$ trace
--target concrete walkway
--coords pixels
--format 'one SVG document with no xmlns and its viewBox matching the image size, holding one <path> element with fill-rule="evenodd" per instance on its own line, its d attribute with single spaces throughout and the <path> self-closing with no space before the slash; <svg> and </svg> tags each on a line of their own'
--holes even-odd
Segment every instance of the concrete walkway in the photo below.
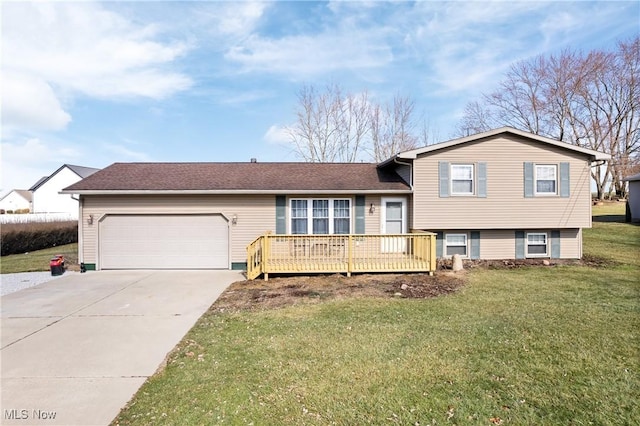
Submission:
<svg viewBox="0 0 640 426">
<path fill-rule="evenodd" d="M 38 425 L 105 425 L 110 423 L 148 377 L 156 371 L 167 355 L 230 283 L 245 279 L 237 271 L 102 271 L 68 276 L 4 296 L 0 300 L 1 314 L 1 424 Z"/>
</svg>

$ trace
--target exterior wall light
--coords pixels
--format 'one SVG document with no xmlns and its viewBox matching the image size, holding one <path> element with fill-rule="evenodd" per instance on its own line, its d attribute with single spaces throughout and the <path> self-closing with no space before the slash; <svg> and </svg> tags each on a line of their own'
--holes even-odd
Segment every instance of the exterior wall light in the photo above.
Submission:
<svg viewBox="0 0 640 426">
<path fill-rule="evenodd" d="M 233 225 L 236 225 L 237 223 L 237 215 L 234 214 L 232 217 L 232 220 L 231 221 Z"/>
<path fill-rule="evenodd" d="M 375 205 L 372 203 L 371 202 L 369 210 L 370 214 L 373 214 L 375 211 Z"/>
</svg>

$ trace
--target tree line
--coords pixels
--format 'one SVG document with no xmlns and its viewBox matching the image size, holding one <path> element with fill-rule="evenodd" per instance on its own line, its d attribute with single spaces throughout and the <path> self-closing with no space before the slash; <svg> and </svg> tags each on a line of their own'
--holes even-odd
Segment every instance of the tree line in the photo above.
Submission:
<svg viewBox="0 0 640 426">
<path fill-rule="evenodd" d="M 454 136 L 464 136 L 504 126 L 509 126 L 539 135 L 610 154 L 612 159 L 601 167 L 592 167 L 591 174 L 596 184 L 598 199 L 604 197 L 609 182 L 618 197 L 626 197 L 626 186 L 623 178 L 640 170 L 640 36 L 620 43 L 612 51 L 596 50 L 584 53 L 567 49 L 557 54 L 539 56 L 513 64 L 494 90 L 467 104 L 463 117 L 456 128 Z M 407 96 L 396 95 L 390 103 L 374 103 L 366 91 L 357 94 L 347 93 L 337 84 L 329 84 L 322 91 L 311 85 L 304 86 L 298 94 L 295 123 L 285 129 L 299 158 L 312 162 L 353 162 L 365 160 L 382 161 L 400 152 L 428 144 L 428 127 L 423 123 L 420 127 L 415 116 L 415 101 Z"/>
</svg>

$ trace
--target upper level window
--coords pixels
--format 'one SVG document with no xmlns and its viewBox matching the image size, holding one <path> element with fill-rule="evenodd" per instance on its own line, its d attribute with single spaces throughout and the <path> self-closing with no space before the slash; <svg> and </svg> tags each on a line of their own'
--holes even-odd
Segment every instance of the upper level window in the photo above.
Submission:
<svg viewBox="0 0 640 426">
<path fill-rule="evenodd" d="M 350 199 L 292 199 L 290 204 L 291 208 L 291 234 L 350 234 Z"/>
<path fill-rule="evenodd" d="M 472 195 L 474 192 L 474 166 L 470 164 L 451 164 L 451 191 L 452 195 Z"/>
<path fill-rule="evenodd" d="M 555 195 L 557 192 L 557 165 L 535 165 L 535 187 L 536 195 Z"/>
</svg>

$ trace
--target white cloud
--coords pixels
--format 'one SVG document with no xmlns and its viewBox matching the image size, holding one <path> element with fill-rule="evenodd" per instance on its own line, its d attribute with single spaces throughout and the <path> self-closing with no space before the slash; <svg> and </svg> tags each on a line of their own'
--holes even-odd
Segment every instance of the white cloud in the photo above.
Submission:
<svg viewBox="0 0 640 426">
<path fill-rule="evenodd" d="M 381 67 L 390 63 L 393 58 L 392 50 L 379 35 L 364 32 L 349 35 L 338 33 L 327 33 L 312 36 L 308 35 L 291 36 L 278 39 L 264 38 L 257 35 L 251 36 L 242 43 L 235 46 L 226 53 L 225 58 L 241 65 L 243 72 L 251 72 L 258 71 L 284 74 L 296 78 L 301 78 L 329 73 L 346 69 L 358 70 Z"/>
<path fill-rule="evenodd" d="M 27 132 L 36 128 L 62 129 L 70 121 L 69 113 L 63 110 L 62 95 L 73 96 L 81 95 L 100 98 L 143 97 L 160 99 L 189 88 L 193 83 L 188 76 L 170 69 L 171 64 L 190 49 L 183 43 L 158 41 L 161 35 L 155 25 L 140 25 L 104 8 L 97 3 L 61 2 L 40 2 L 36 3 L 3 3 L 2 26 L 3 47 L 2 52 L 3 70 L 21 83 L 11 88 L 11 97 L 3 101 L 3 107 L 11 113 L 3 117 L 3 124 L 22 128 Z M 43 123 L 43 111 L 49 111 L 52 117 Z M 32 97 L 35 101 L 26 103 L 22 98 Z M 35 100 L 47 101 L 38 105 Z"/>
<path fill-rule="evenodd" d="M 285 128 L 281 126 L 277 125 L 271 125 L 264 135 L 263 138 L 267 143 L 272 144 L 286 144 L 290 143 L 290 137 Z"/>
<path fill-rule="evenodd" d="M 63 145 L 59 143 L 46 143 L 37 138 L 29 138 L 9 143 L 5 142 L 1 144 L 2 158 L 2 168 L 1 172 L 2 182 L 0 186 L 2 192 L 6 193 L 12 189 L 27 189 L 37 182 L 41 177 L 49 175 L 66 163 L 77 164 L 82 158 L 82 153 L 72 145 Z"/>
<path fill-rule="evenodd" d="M 71 121 L 71 116 L 64 110 L 50 85 L 44 80 L 39 78 L 6 71 L 2 73 L 1 83 L 2 87 L 2 121 L 5 126 L 21 128 L 28 127 L 39 130 L 61 130 Z"/>
</svg>

